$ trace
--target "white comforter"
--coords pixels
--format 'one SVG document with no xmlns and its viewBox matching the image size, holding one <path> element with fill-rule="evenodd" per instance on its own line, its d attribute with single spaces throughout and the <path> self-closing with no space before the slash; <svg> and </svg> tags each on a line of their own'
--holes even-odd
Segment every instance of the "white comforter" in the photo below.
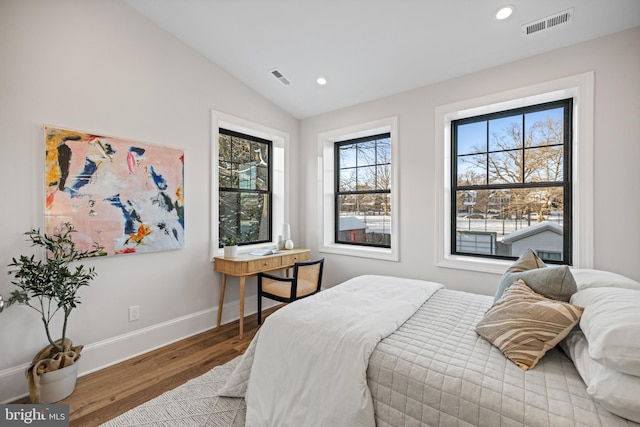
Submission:
<svg viewBox="0 0 640 427">
<path fill-rule="evenodd" d="M 370 355 L 379 341 L 397 329 L 437 290 L 443 288 L 442 284 L 417 280 L 368 275 L 357 277 L 332 288 L 284 307 L 268 317 L 240 363 L 237 374 L 230 379 L 227 389 L 233 388 L 248 378 L 246 397 L 247 407 L 246 426 L 289 426 L 293 427 L 312 426 L 351 427 L 375 425 L 372 398 L 366 380 L 366 371 Z M 243 385 L 235 388 L 241 396 Z"/>
</svg>

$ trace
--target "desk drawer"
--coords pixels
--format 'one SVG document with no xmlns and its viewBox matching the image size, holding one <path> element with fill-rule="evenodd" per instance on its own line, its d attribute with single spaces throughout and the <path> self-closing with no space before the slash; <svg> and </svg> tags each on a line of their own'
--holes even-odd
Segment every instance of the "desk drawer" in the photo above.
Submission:
<svg viewBox="0 0 640 427">
<path fill-rule="evenodd" d="M 281 257 L 283 266 L 290 265 L 292 265 L 297 262 L 301 262 L 308 261 L 309 259 L 309 252 L 306 252 L 302 253 L 287 255 Z"/>
<path fill-rule="evenodd" d="M 273 257 L 269 256 L 267 257 L 247 262 L 247 269 L 246 273 L 253 273 L 261 271 L 266 271 L 277 268 L 281 266 L 281 261 L 282 257 Z"/>
</svg>

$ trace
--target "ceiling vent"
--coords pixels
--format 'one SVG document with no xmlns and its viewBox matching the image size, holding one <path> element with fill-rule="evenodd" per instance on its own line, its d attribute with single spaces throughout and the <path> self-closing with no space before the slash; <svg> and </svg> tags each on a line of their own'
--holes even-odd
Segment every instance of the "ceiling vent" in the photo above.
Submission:
<svg viewBox="0 0 640 427">
<path fill-rule="evenodd" d="M 573 17 L 574 12 L 573 8 L 563 11 L 539 20 L 532 23 L 528 24 L 522 26 L 522 32 L 524 36 L 529 36 L 536 33 L 561 25 L 571 22 Z"/>
<path fill-rule="evenodd" d="M 274 68 L 268 71 L 281 82 L 285 85 L 290 85 L 291 83 L 291 81 L 286 78 L 277 68 Z"/>
</svg>

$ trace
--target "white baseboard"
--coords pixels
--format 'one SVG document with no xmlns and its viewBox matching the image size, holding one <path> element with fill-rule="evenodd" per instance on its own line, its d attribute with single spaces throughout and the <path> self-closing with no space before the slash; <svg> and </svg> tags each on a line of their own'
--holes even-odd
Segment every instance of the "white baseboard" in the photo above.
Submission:
<svg viewBox="0 0 640 427">
<path fill-rule="evenodd" d="M 218 309 L 215 307 L 147 327 L 105 340 L 84 346 L 79 364 L 78 376 L 80 377 L 172 343 L 216 327 Z M 0 403 L 8 403 L 28 395 L 25 373 L 29 363 L 0 371 Z M 222 325 L 239 319 L 239 301 L 230 301 L 224 305 Z M 256 313 L 257 295 L 245 299 L 245 316 Z M 269 300 L 263 300 L 263 310 L 274 306 L 280 303 Z M 246 307 L 255 307 L 248 311 Z"/>
</svg>

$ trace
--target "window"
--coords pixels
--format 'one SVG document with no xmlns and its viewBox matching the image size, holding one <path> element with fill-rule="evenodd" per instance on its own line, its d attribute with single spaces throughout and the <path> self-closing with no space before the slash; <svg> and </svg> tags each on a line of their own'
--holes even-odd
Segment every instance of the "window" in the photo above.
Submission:
<svg viewBox="0 0 640 427">
<path fill-rule="evenodd" d="M 562 261 L 562 255 L 564 255 L 560 252 L 555 252 L 537 249 L 534 249 L 539 257 L 545 260 L 552 261 Z"/>
<path fill-rule="evenodd" d="M 237 238 L 239 245 L 243 245 L 267 242 L 272 240 L 271 232 L 272 228 L 271 223 L 271 163 L 272 142 L 264 139 L 220 128 L 219 135 L 218 155 L 219 211 L 219 236 L 224 237 L 232 236 Z"/>
<path fill-rule="evenodd" d="M 538 253 L 546 262 L 572 264 L 571 185 L 572 98 L 547 103 L 456 120 L 451 123 L 452 144 L 451 223 L 451 245 L 453 254 L 511 259 L 516 259 L 529 247 L 541 248 Z"/>
<path fill-rule="evenodd" d="M 226 229 L 249 233 L 241 237 L 242 245 L 239 252 L 248 252 L 255 249 L 272 247 L 275 243 L 274 231 L 289 221 L 289 190 L 288 186 L 289 134 L 285 132 L 212 109 L 211 114 L 212 127 L 211 132 L 211 237 L 210 254 L 211 258 L 222 254 L 220 242 L 225 235 Z M 230 148 L 222 149 L 220 144 L 229 142 L 229 136 L 235 136 L 246 141 L 237 143 L 245 149 L 245 157 L 234 155 Z M 243 208 L 241 196 L 246 198 L 248 204 L 262 204 L 265 211 L 259 212 L 251 205 L 252 214 Z M 263 161 L 268 164 L 269 172 L 265 171 Z M 264 144 L 271 145 L 265 153 Z M 263 177 L 267 179 L 266 191 Z M 240 197 L 240 210 L 237 201 Z M 231 175 L 235 167 L 235 176 Z M 259 153 L 252 150 L 260 149 Z M 236 201 L 231 200 L 235 196 Z"/>
<path fill-rule="evenodd" d="M 335 243 L 376 246 L 390 248 L 391 242 L 391 138 L 389 133 L 385 133 L 336 143 L 335 154 L 335 180 L 336 184 L 335 197 Z"/>
<path fill-rule="evenodd" d="M 593 167 L 594 139 L 594 72 L 589 72 L 491 94 L 435 107 L 435 134 L 434 155 L 436 159 L 434 180 L 437 197 L 434 202 L 436 221 L 434 225 L 436 266 L 497 274 L 501 274 L 512 261 L 508 258 L 480 256 L 468 253 L 468 249 L 459 252 L 453 238 L 457 225 L 457 194 L 452 191 L 452 178 L 454 165 L 452 123 L 459 120 L 515 110 L 568 99 L 572 100 L 570 153 L 565 153 L 564 173 L 571 184 L 571 198 L 563 200 L 563 204 L 570 200 L 570 207 L 562 206 L 571 211 L 570 225 L 563 221 L 560 233 L 570 227 L 571 233 L 571 265 L 577 268 L 589 269 L 594 267 L 594 209 L 593 192 L 594 188 Z M 484 234 L 482 225 L 481 230 L 472 231 L 473 236 L 461 233 L 460 238 L 471 245 L 482 246 L 489 252 L 493 244 L 497 245 L 497 234 Z M 498 213 L 489 211 L 488 205 L 485 211 L 466 213 L 467 231 L 469 227 L 468 221 L 482 221 L 481 215 L 495 217 Z M 513 195 L 493 190 L 491 200 L 499 206 L 507 204 Z M 480 197 L 488 197 L 488 189 L 485 195 L 472 193 L 481 190 L 473 188 L 462 197 L 462 206 L 476 206 L 465 205 L 464 201 L 477 203 Z M 556 249 L 549 250 L 544 246 L 529 242 L 531 248 L 543 253 L 550 262 Z M 529 220 L 536 221 L 537 212 L 529 212 L 522 221 L 527 225 Z M 549 225 L 547 231 L 557 233 L 559 224 Z M 511 233 L 511 238 L 521 238 L 515 233 Z M 524 235 L 528 228 L 519 229 Z M 565 257 L 564 247 L 559 252 Z M 546 185 L 541 182 L 535 185 Z"/>
<path fill-rule="evenodd" d="M 318 134 L 319 150 L 319 157 L 321 161 L 322 185 L 318 201 L 321 210 L 318 215 L 319 239 L 319 252 L 395 261 L 399 261 L 399 228 L 397 211 L 397 168 L 396 163 L 398 158 L 397 117 L 390 117 Z"/>
</svg>

